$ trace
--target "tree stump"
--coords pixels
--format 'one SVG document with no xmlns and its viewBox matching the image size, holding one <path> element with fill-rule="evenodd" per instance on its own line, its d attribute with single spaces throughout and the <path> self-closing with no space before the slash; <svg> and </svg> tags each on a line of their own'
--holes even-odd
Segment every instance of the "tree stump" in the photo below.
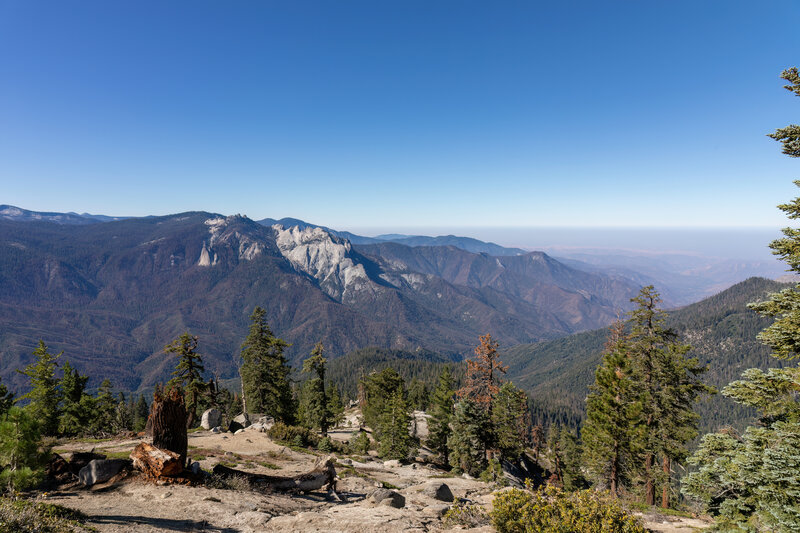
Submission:
<svg viewBox="0 0 800 533">
<path fill-rule="evenodd" d="M 178 454 L 174 452 L 157 448 L 149 444 L 142 442 L 133 450 L 130 456 L 133 461 L 134 467 L 144 473 L 146 477 L 153 479 L 180 474 L 183 470 L 183 464 Z"/>
<path fill-rule="evenodd" d="M 179 457 L 181 466 L 185 465 L 187 456 L 188 440 L 186 423 L 188 418 L 184 402 L 183 393 L 181 387 L 174 387 L 165 392 L 161 387 L 157 387 L 151 408 L 150 418 L 153 438 L 153 446 L 176 453 Z"/>
</svg>

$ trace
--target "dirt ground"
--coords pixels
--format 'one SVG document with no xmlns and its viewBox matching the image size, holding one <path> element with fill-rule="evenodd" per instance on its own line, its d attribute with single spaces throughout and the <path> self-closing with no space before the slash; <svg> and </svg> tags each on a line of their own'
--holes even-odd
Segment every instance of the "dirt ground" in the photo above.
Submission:
<svg viewBox="0 0 800 533">
<path fill-rule="evenodd" d="M 372 458 L 351 458 L 339 457 L 337 492 L 345 501 L 338 502 L 324 492 L 304 494 L 265 493 L 243 490 L 148 483 L 134 476 L 90 489 L 77 487 L 44 495 L 47 501 L 80 510 L 91 517 L 88 523 L 102 533 L 135 533 L 196 531 L 226 533 L 242 533 L 268 531 L 295 532 L 424 532 L 445 530 L 441 518 L 450 505 L 423 494 L 421 490 L 429 483 L 446 483 L 456 498 L 464 498 L 489 509 L 492 497 L 492 487 L 478 480 L 452 476 L 433 467 L 422 464 L 401 465 Z M 219 463 L 250 472 L 290 476 L 311 470 L 320 457 L 313 454 L 299 452 L 273 442 L 263 433 L 256 430 L 246 430 L 237 434 L 200 431 L 189 434 L 189 456 L 207 470 Z M 76 441 L 55 447 L 57 451 L 65 455 L 75 451 L 89 451 L 120 456 L 133 449 L 141 439 L 127 439 L 94 443 Z M 645 517 L 649 528 L 664 533 L 687 533 L 708 525 L 698 520 L 657 517 Z M 393 488 L 405 497 L 406 505 L 399 509 L 370 502 L 368 497 L 377 487 Z M 331 436 L 336 440 L 348 440 L 358 428 L 357 422 L 349 428 L 335 431 Z M 457 531 L 493 532 L 489 525 L 473 529 Z"/>
</svg>

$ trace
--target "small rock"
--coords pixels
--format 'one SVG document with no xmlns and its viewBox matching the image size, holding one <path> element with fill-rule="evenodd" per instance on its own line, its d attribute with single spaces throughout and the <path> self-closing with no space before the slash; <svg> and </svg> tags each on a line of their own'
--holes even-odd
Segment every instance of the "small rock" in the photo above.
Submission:
<svg viewBox="0 0 800 533">
<path fill-rule="evenodd" d="M 218 426 L 211 429 L 211 432 L 217 434 L 221 432 L 222 430 L 223 429 L 219 426 Z"/>
<path fill-rule="evenodd" d="M 394 459 L 396 460 L 388 460 L 383 463 L 384 467 L 389 468 L 396 468 L 401 466 L 399 460 Z"/>
<path fill-rule="evenodd" d="M 403 508 L 405 505 L 405 497 L 397 492 L 389 489 L 382 488 L 376 490 L 369 496 L 369 500 L 373 503 L 385 506 L 390 506 L 396 508 Z"/>
<path fill-rule="evenodd" d="M 193 474 L 198 475 L 203 471 L 199 462 L 196 461 L 191 463 L 190 468 Z"/>
<path fill-rule="evenodd" d="M 234 457 L 234 453 L 230 451 L 226 451 L 224 454 L 225 457 Z"/>
<path fill-rule="evenodd" d="M 244 429 L 239 429 L 234 432 L 234 435 L 237 435 L 242 433 L 246 430 Z"/>
<path fill-rule="evenodd" d="M 213 496 L 207 496 L 202 498 L 203 501 L 216 502 L 221 502 L 221 500 L 220 499 Z"/>
<path fill-rule="evenodd" d="M 368 455 L 374 457 L 378 457 L 379 455 L 378 451 L 376 450 L 369 450 L 368 453 Z"/>
<path fill-rule="evenodd" d="M 352 460 L 347 458 L 344 458 L 339 461 L 342 464 L 347 465 L 349 466 L 353 464 L 353 462 Z"/>
<path fill-rule="evenodd" d="M 431 504 L 433 505 L 428 505 L 423 508 L 422 513 L 437 516 L 441 516 L 445 514 L 449 510 L 450 506 L 445 504 Z"/>
<path fill-rule="evenodd" d="M 161 495 L 161 498 L 163 499 L 170 498 L 168 497 L 172 496 L 172 492 L 166 492 Z"/>
</svg>

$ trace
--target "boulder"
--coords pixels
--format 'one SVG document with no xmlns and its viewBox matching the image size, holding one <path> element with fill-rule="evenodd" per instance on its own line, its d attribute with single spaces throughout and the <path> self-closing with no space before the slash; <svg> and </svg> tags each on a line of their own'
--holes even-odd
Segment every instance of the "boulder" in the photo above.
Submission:
<svg viewBox="0 0 800 533">
<path fill-rule="evenodd" d="M 384 467 L 389 468 L 397 468 L 401 466 L 400 461 L 395 459 L 393 460 L 388 460 L 383 463 Z"/>
<path fill-rule="evenodd" d="M 74 452 L 69 459 L 69 466 L 71 471 L 76 475 L 93 460 L 101 460 L 106 459 L 106 455 L 94 453 L 95 452 Z"/>
<path fill-rule="evenodd" d="M 256 431 L 265 432 L 269 430 L 273 426 L 275 422 L 273 418 L 267 416 L 263 416 L 254 421 L 247 429 Z"/>
<path fill-rule="evenodd" d="M 397 508 L 403 508 L 405 505 L 405 497 L 397 492 L 389 489 L 379 488 L 372 493 L 369 497 L 369 501 L 375 504 Z"/>
<path fill-rule="evenodd" d="M 222 422 L 222 413 L 218 409 L 214 408 L 210 408 L 202 414 L 201 423 L 201 427 L 207 430 L 220 426 Z"/>
<path fill-rule="evenodd" d="M 112 478 L 125 468 L 131 465 L 131 461 L 126 459 L 96 459 L 91 461 L 88 465 L 81 469 L 78 474 L 81 483 L 86 486 L 90 486 L 107 481 Z"/>
<path fill-rule="evenodd" d="M 444 502 L 454 502 L 454 497 L 452 492 L 447 484 L 439 482 L 431 482 L 424 486 L 421 493 L 433 499 Z"/>
</svg>

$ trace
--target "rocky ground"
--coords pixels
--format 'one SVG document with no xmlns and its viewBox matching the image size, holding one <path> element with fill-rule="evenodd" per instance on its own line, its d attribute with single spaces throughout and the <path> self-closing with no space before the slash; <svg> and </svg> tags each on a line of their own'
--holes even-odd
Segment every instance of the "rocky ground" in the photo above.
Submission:
<svg viewBox="0 0 800 533">
<path fill-rule="evenodd" d="M 494 489 L 489 484 L 476 480 L 453 476 L 434 467 L 420 463 L 402 465 L 395 461 L 384 462 L 374 457 L 339 457 L 337 461 L 337 492 L 343 502 L 324 492 L 304 494 L 262 493 L 232 484 L 212 486 L 156 485 L 133 475 L 87 489 L 76 485 L 43 495 L 47 501 L 80 510 L 91 517 L 88 523 L 102 533 L 200 531 L 226 533 L 241 533 L 261 531 L 382 532 L 413 531 L 448 531 L 441 518 L 450 506 L 448 492 L 456 499 L 466 499 L 489 510 Z M 273 442 L 266 434 L 256 430 L 245 430 L 236 434 L 199 431 L 189 435 L 189 456 L 209 472 L 218 463 L 249 472 L 289 476 L 310 471 L 321 458 L 316 454 L 300 452 Z M 120 457 L 131 451 L 142 438 L 93 442 L 75 441 L 58 446 L 57 451 L 67 457 L 70 452 L 94 450 L 112 457 Z M 708 526 L 702 521 L 659 516 L 646 516 L 647 525 L 656 532 L 683 533 Z M 335 439 L 347 439 L 351 430 L 340 430 L 333 435 Z M 480 525 L 467 531 L 494 531 L 489 525 Z"/>
</svg>

